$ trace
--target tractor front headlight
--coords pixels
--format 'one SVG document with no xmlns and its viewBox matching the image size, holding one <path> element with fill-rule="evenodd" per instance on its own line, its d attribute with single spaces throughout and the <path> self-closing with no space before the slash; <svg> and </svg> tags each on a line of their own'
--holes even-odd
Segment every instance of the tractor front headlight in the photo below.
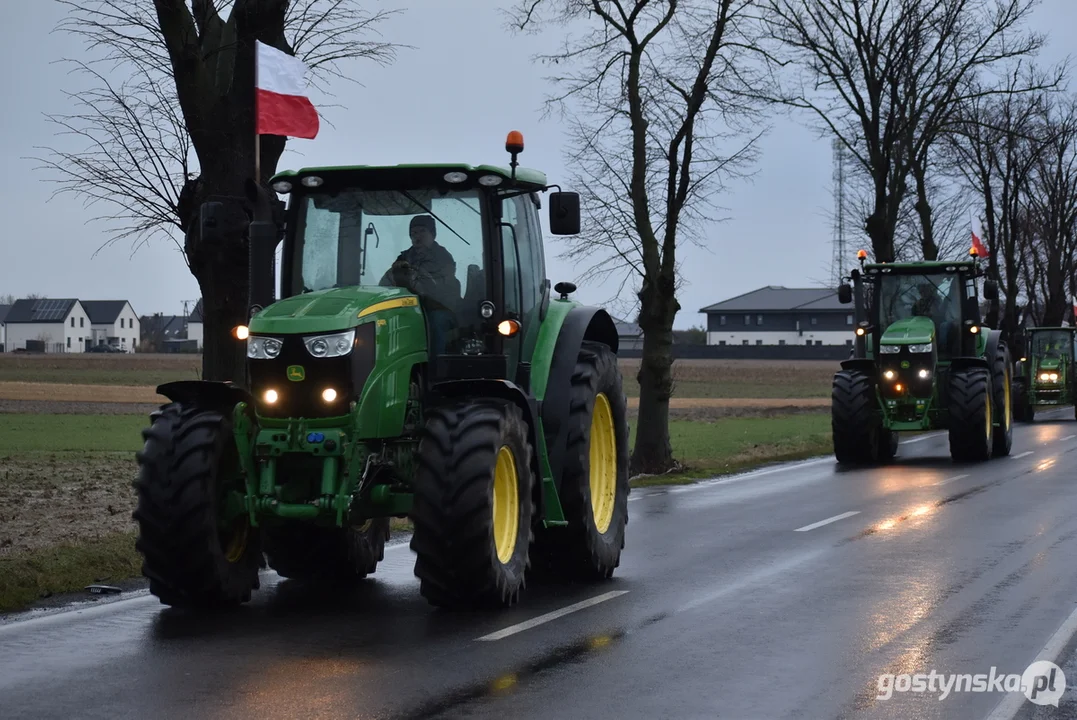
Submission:
<svg viewBox="0 0 1077 720">
<path fill-rule="evenodd" d="M 909 352 L 912 353 L 930 353 L 933 348 L 933 343 L 927 343 L 925 344 L 913 344 L 908 346 Z"/>
<path fill-rule="evenodd" d="M 247 357 L 251 359 L 275 359 L 279 355 L 282 348 L 282 342 L 277 338 L 249 335 L 247 342 Z"/>
<path fill-rule="evenodd" d="M 894 345 L 880 345 L 880 354 L 896 354 L 900 352 L 902 346 Z"/>
<path fill-rule="evenodd" d="M 320 358 L 330 358 L 348 355 L 352 350 L 355 339 L 355 329 L 346 332 L 324 335 L 304 337 L 304 344 L 312 356 Z"/>
</svg>

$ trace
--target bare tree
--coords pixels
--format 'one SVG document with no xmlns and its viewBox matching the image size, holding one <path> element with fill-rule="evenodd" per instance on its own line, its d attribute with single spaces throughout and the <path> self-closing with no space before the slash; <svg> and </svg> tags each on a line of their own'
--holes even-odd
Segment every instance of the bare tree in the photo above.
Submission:
<svg viewBox="0 0 1077 720">
<path fill-rule="evenodd" d="M 77 149 L 51 149 L 42 161 L 61 191 L 106 208 L 98 218 L 108 223 L 111 242 L 129 237 L 139 244 L 160 235 L 180 244 L 186 264 L 199 283 L 205 308 L 204 377 L 214 380 L 243 378 L 244 349 L 230 337 L 230 328 L 245 321 L 248 292 L 246 221 L 239 217 L 220 246 L 202 244 L 196 220 L 201 203 L 210 196 L 243 198 L 245 181 L 253 179 L 255 164 L 254 111 L 254 52 L 256 40 L 302 58 L 311 69 L 315 85 L 331 77 L 348 78 L 341 68 L 346 61 L 362 59 L 388 65 L 400 45 L 365 38 L 395 11 L 367 12 L 357 0 L 156 0 L 151 3 L 126 0 L 55 0 L 68 8 L 60 28 L 83 41 L 92 60 L 69 61 L 95 81 L 95 89 L 70 95 L 77 111 L 49 117 Z M 272 177 L 287 140 L 281 136 L 262 136 L 259 145 L 260 184 Z"/>
<path fill-rule="evenodd" d="M 547 112 L 560 112 L 571 132 L 567 154 L 586 209 L 585 228 L 571 252 L 578 258 L 594 257 L 593 273 L 614 273 L 637 291 L 644 341 L 640 371 L 640 420 L 631 462 L 632 473 L 662 473 L 676 466 L 669 440 L 668 413 L 673 387 L 671 369 L 674 319 L 679 309 L 677 249 L 682 242 L 700 242 L 708 213 L 725 180 L 737 176 L 754 157 L 759 114 L 751 96 L 753 77 L 744 56 L 750 51 L 749 16 L 755 0 L 635 0 L 525 0 L 514 7 L 513 24 L 524 31 L 549 23 L 586 28 L 580 37 L 567 36 L 562 50 L 539 58 L 559 68 L 553 79 L 560 91 L 547 100 Z M 733 148 L 722 152 L 722 141 L 734 139 Z"/>
<path fill-rule="evenodd" d="M 800 71 L 793 79 L 792 88 L 778 98 L 789 106 L 808 111 L 846 145 L 873 180 L 874 204 L 864 223 L 877 261 L 892 261 L 895 257 L 894 235 L 910 179 L 916 196 L 914 208 L 919 216 L 922 256 L 933 260 L 938 254 L 932 217 L 928 178 L 934 148 L 963 101 L 964 81 L 988 70 L 1003 61 L 1032 54 L 1042 46 L 1042 36 L 1018 32 L 1037 0 L 864 0 L 767 0 L 765 23 L 780 47 L 774 54 Z"/>
<path fill-rule="evenodd" d="M 1043 314 L 1040 321 L 1046 325 L 1058 325 L 1064 320 L 1072 320 L 1073 313 L 1070 299 L 1074 291 L 1074 274 L 1077 269 L 1077 97 L 1068 95 L 1058 99 L 1048 99 L 1042 112 L 1046 133 L 1045 147 L 1037 158 L 1028 194 L 1030 229 L 1040 244 L 1040 252 L 1034 254 L 1042 263 L 1040 276 L 1043 293 Z"/>
<path fill-rule="evenodd" d="M 1033 86 L 1039 81 L 1020 80 L 1020 72 L 1038 73 L 1034 68 L 1018 69 L 999 82 L 995 93 L 981 93 L 976 80 L 972 82 L 956 122 L 947 134 L 943 150 L 944 163 L 950 176 L 959 177 L 974 196 L 985 245 L 989 252 L 987 260 L 989 275 L 999 279 L 1003 298 L 1000 317 L 988 315 L 988 326 L 1001 328 L 1011 347 L 1016 347 L 1022 296 L 1028 297 L 1030 286 L 1022 280 L 1033 249 L 1030 235 L 1022 230 L 1027 227 L 1027 215 L 1024 208 L 1034 167 L 1045 146 L 1044 140 L 1045 124 L 1040 119 L 1047 92 L 1029 93 L 1009 92 L 1016 86 Z"/>
</svg>

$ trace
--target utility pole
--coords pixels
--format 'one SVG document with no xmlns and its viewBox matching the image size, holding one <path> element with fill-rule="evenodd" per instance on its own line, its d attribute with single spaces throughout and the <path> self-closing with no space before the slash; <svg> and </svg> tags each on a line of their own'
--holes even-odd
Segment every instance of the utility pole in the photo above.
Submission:
<svg viewBox="0 0 1077 720">
<path fill-rule="evenodd" d="M 838 138 L 832 139 L 833 167 L 832 176 L 834 199 L 833 235 L 832 244 L 832 285 L 836 287 L 841 283 L 841 278 L 845 275 L 844 268 L 846 260 L 845 211 L 845 188 L 847 172 L 846 163 L 847 157 L 843 144 Z"/>
</svg>

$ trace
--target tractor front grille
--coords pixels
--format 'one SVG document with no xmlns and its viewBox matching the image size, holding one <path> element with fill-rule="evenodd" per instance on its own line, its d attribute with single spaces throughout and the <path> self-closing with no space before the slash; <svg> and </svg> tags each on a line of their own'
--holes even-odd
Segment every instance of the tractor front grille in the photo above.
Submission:
<svg viewBox="0 0 1077 720">
<path fill-rule="evenodd" d="M 374 322 L 369 322 L 356 327 L 356 339 L 351 353 L 343 357 L 319 358 L 312 356 L 306 348 L 301 335 L 276 335 L 283 343 L 279 357 L 267 360 L 248 360 L 252 390 L 259 415 L 272 418 L 317 418 L 347 415 L 351 401 L 358 400 L 376 360 L 375 335 Z M 336 398 L 330 403 L 323 398 L 323 391 L 330 387 L 336 391 Z M 276 391 L 278 399 L 273 403 L 266 402 L 265 395 L 268 390 Z M 302 379 L 293 379 L 300 377 L 295 368 L 302 368 Z"/>
</svg>

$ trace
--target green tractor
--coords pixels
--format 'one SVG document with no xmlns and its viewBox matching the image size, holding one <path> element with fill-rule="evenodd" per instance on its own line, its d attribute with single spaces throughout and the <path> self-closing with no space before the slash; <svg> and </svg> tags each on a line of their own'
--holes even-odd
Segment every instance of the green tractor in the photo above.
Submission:
<svg viewBox="0 0 1077 720">
<path fill-rule="evenodd" d="M 975 257 L 968 261 L 865 264 L 866 252 L 859 251 L 861 269 L 854 269 L 838 289 L 840 303 L 854 303 L 855 334 L 851 356 L 834 376 L 832 388 L 832 428 L 835 457 L 842 464 L 889 463 L 897 453 L 899 432 L 948 429 L 951 458 L 956 461 L 973 462 L 1009 454 L 1012 442 L 1011 366 L 1009 352 L 998 331 L 982 326 L 976 280 L 984 275 Z M 998 303 L 997 282 L 984 280 L 984 295 L 991 303 Z"/>
<path fill-rule="evenodd" d="M 250 240 L 250 315 L 233 333 L 247 344 L 244 383 L 195 381 L 164 384 L 157 391 L 171 401 L 153 413 L 138 460 L 137 543 L 151 591 L 166 605 L 193 607 L 233 605 L 248 601 L 266 564 L 283 577 L 338 584 L 375 573 L 394 518 L 410 518 L 421 595 L 438 607 L 504 607 L 516 604 L 528 578 L 599 580 L 612 577 L 624 547 L 629 489 L 626 402 L 617 361 L 618 335 L 610 313 L 568 299 L 575 285 L 546 281 L 539 208 L 548 189 L 550 231 L 557 236 L 580 233 L 580 196 L 547 185 L 544 173 L 517 167 L 523 137 L 509 134 L 510 167 L 451 164 L 321 167 L 277 173 L 269 183 L 288 205 L 249 181 L 243 223 Z M 202 242 L 213 242 L 241 202 L 222 199 L 201 206 Z M 275 296 L 275 251 L 282 241 L 279 300 Z"/>
<path fill-rule="evenodd" d="M 1024 331 L 1023 344 L 1027 354 L 1015 364 L 1013 391 L 1015 410 L 1015 419 L 1022 422 L 1034 422 L 1037 407 L 1073 405 L 1077 419 L 1077 373 L 1075 362 L 1077 355 L 1077 327 L 1032 327 Z"/>
</svg>

